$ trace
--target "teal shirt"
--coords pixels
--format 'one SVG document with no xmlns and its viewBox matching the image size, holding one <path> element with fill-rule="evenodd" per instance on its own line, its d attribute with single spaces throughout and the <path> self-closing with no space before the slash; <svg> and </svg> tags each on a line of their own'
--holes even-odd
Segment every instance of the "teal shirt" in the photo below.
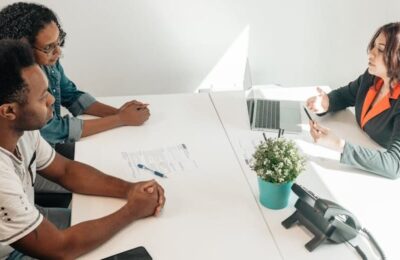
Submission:
<svg viewBox="0 0 400 260">
<path fill-rule="evenodd" d="M 74 142 L 80 139 L 82 133 L 83 121 L 75 117 L 69 116 L 71 115 L 61 116 L 61 105 L 66 108 L 75 116 L 82 114 L 86 109 L 96 101 L 94 97 L 87 93 L 78 90 L 76 86 L 65 74 L 62 66 L 58 60 L 54 66 L 42 66 L 42 69 L 45 73 L 48 79 L 49 83 L 48 91 L 55 97 L 55 101 L 53 105 L 53 117 L 40 131 L 43 138 L 53 145 L 59 143 Z"/>
</svg>

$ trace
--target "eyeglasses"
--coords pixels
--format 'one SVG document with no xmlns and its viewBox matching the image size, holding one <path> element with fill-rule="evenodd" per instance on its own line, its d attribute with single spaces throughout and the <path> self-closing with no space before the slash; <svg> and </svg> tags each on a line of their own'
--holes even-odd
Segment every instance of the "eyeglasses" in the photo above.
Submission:
<svg viewBox="0 0 400 260">
<path fill-rule="evenodd" d="M 33 48 L 44 53 L 45 54 L 49 56 L 54 54 L 54 50 L 55 51 L 57 47 L 62 47 L 64 45 L 65 39 L 65 34 L 61 35 L 60 36 L 57 41 L 57 42 L 47 45 L 45 48 L 39 48 L 35 46 L 33 46 Z"/>
</svg>

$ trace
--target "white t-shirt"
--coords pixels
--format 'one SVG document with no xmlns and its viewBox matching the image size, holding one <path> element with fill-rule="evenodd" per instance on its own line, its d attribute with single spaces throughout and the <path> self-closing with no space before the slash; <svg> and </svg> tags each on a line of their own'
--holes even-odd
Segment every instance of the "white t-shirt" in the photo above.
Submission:
<svg viewBox="0 0 400 260">
<path fill-rule="evenodd" d="M 40 135 L 39 131 L 26 131 L 17 143 L 17 153 L 19 152 L 21 160 L 10 152 L 0 147 L 0 259 L 5 259 L 13 250 L 9 245 L 27 235 L 39 226 L 43 219 L 43 217 L 36 208 L 34 202 L 34 189 L 33 184 L 36 177 L 36 170 L 40 170 L 46 168 L 53 160 L 55 156 L 55 151 Z"/>
</svg>

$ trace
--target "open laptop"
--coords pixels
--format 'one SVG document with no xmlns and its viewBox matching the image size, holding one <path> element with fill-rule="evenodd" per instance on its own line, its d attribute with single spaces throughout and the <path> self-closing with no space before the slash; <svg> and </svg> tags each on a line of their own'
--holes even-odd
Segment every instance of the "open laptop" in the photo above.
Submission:
<svg viewBox="0 0 400 260">
<path fill-rule="evenodd" d="M 302 129 L 300 128 L 301 120 L 301 104 L 297 101 L 284 101 L 255 98 L 249 98 L 247 101 L 248 112 L 250 121 L 251 130 L 269 131 L 273 131 L 281 129 L 288 133 L 300 133 Z M 244 88 L 248 90 L 252 87 L 249 62 L 246 65 Z"/>
<path fill-rule="evenodd" d="M 276 130 L 283 129 L 287 132 L 292 133 L 300 133 L 301 131 L 300 123 L 301 123 L 300 107 L 300 103 L 296 101 L 284 101 L 261 99 L 252 99 L 247 100 L 248 111 L 249 115 L 251 130 L 272 131 Z"/>
</svg>

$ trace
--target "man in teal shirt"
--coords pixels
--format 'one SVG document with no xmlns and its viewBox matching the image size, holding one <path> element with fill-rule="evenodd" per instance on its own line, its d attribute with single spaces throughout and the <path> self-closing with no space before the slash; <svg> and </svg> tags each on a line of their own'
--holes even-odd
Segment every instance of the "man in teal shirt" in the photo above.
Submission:
<svg viewBox="0 0 400 260">
<path fill-rule="evenodd" d="M 134 100 L 126 103 L 118 109 L 99 102 L 90 95 L 78 90 L 76 86 L 65 74 L 59 60 L 61 53 L 61 48 L 64 44 L 66 34 L 63 30 L 54 12 L 44 6 L 32 3 L 25 3 L 19 2 L 5 7 L 0 12 L 0 39 L 19 39 L 29 43 L 33 50 L 36 63 L 41 66 L 49 81 L 49 92 L 56 98 L 53 107 L 53 118 L 40 131 L 43 137 L 61 154 L 71 159 L 75 156 L 73 143 L 81 138 L 114 128 L 122 126 L 138 126 L 142 124 L 149 118 L 150 114 L 147 104 L 142 103 Z M 36 191 L 47 193 L 56 192 L 69 193 L 56 184 L 38 177 L 35 185 Z M 83 120 L 74 117 L 83 113 L 99 117 L 97 119 Z M 74 115 L 61 116 L 61 106 L 66 107 Z"/>
</svg>

